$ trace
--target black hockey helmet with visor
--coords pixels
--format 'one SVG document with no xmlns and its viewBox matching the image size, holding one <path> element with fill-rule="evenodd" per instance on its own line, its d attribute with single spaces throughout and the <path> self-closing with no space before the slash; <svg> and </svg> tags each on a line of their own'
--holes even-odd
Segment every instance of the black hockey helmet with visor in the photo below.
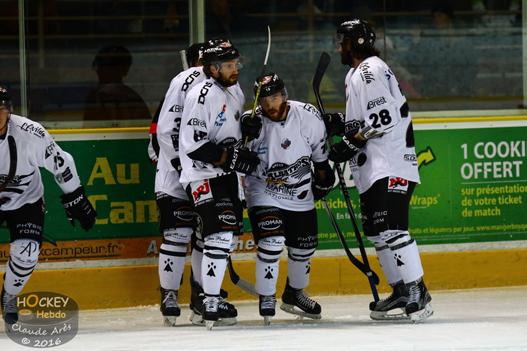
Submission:
<svg viewBox="0 0 527 351">
<path fill-rule="evenodd" d="M 376 36 L 371 26 L 367 21 L 360 19 L 352 19 L 352 20 L 343 22 L 338 26 L 336 35 L 335 40 L 338 46 L 342 44 L 344 40 L 348 39 L 351 43 L 352 48 L 357 49 L 363 49 L 374 48 Z"/>
<path fill-rule="evenodd" d="M 205 65 L 210 64 L 218 63 L 235 59 L 239 59 L 240 55 L 238 50 L 233 46 L 230 40 L 221 38 L 214 39 L 208 40 L 205 44 L 202 55 L 202 61 Z"/>
<path fill-rule="evenodd" d="M 0 106 L 4 106 L 10 112 L 12 112 L 13 107 L 12 106 L 12 101 L 10 96 L 6 88 L 0 86 Z"/>
<path fill-rule="evenodd" d="M 261 83 L 259 98 L 261 98 L 273 95 L 279 92 L 283 92 L 283 95 L 287 95 L 284 82 L 276 73 L 269 73 L 264 75 L 257 78 L 254 84 L 254 94 L 256 95 L 259 83 Z"/>
</svg>

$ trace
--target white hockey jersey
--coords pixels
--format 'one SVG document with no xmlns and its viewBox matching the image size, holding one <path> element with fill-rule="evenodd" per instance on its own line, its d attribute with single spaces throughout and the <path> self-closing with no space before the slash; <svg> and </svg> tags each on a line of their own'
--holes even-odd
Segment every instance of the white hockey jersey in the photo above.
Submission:
<svg viewBox="0 0 527 351">
<path fill-rule="evenodd" d="M 313 105 L 296 101 L 288 100 L 289 109 L 286 120 L 280 122 L 276 122 L 262 116 L 262 130 L 259 138 L 248 143 L 251 150 L 257 152 L 261 161 L 256 174 L 245 177 L 246 189 L 246 198 L 248 207 L 259 206 L 271 206 L 294 211 L 306 211 L 314 208 L 314 200 L 311 188 L 311 162 L 322 162 L 327 160 L 326 139 L 326 129 L 318 111 Z"/>
<path fill-rule="evenodd" d="M 190 90 L 207 78 L 203 72 L 203 67 L 193 67 L 179 73 L 171 82 L 160 111 L 159 118 L 157 124 L 157 137 L 159 145 L 159 154 L 156 172 L 155 183 L 155 191 L 164 193 L 177 198 L 184 199 L 188 198 L 186 193 L 179 181 L 179 173 L 174 167 L 173 162 L 179 162 L 179 140 L 181 119 L 183 114 L 185 99 Z"/>
<path fill-rule="evenodd" d="M 180 181 L 186 187 L 190 182 L 218 177 L 226 173 L 222 169 L 211 164 L 190 159 L 187 155 L 203 146 L 208 141 L 218 145 L 227 147 L 241 139 L 241 133 L 239 121 L 243 110 L 244 96 L 239 84 L 226 88 L 217 83 L 214 79 L 210 78 L 194 87 L 187 95 L 181 123 L 179 146 L 182 169 Z"/>
<path fill-rule="evenodd" d="M 419 182 L 418 167 L 413 139 L 412 120 L 406 104 L 406 100 L 400 89 L 396 77 L 384 61 L 377 56 L 366 58 L 356 69 L 351 68 L 346 77 L 346 128 L 359 122 L 364 128 L 369 126 L 379 132 L 384 133 L 381 137 L 372 138 L 368 140 L 366 146 L 349 161 L 354 181 L 359 193 L 365 193 L 376 180 L 386 177 L 401 177 L 412 182 Z"/>
<path fill-rule="evenodd" d="M 0 183 L 4 183 L 8 176 L 10 165 L 10 152 L 8 142 L 9 135 L 14 138 L 16 146 L 16 172 L 14 177 L 0 192 L 0 210 L 5 211 L 18 209 L 24 205 L 33 203 L 43 197 L 44 191 L 39 167 L 44 167 L 54 175 L 55 180 L 64 193 L 71 193 L 81 185 L 72 156 L 60 148 L 46 130 L 38 123 L 17 115 L 11 114 L 8 124 L 7 134 L 5 138 L 0 140 Z"/>
</svg>

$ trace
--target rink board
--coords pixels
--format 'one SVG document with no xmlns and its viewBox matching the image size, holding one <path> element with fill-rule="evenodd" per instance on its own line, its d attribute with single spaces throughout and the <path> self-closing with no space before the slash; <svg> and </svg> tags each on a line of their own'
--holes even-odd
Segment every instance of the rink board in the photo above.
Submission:
<svg viewBox="0 0 527 351">
<path fill-rule="evenodd" d="M 427 280 L 432 288 L 459 288 L 527 284 L 526 270 L 517 267 L 525 267 L 525 249 L 501 251 L 478 250 L 477 243 L 527 241 L 527 168 L 526 164 L 527 116 L 500 118 L 455 118 L 415 120 L 416 153 L 422 184 L 417 187 L 411 202 L 410 231 L 420 246 L 471 243 L 475 249 L 465 252 L 424 253 L 423 258 Z M 61 292 L 79 296 L 83 308 L 101 307 L 92 296 L 104 291 L 111 295 L 99 304 L 122 306 L 157 302 L 157 268 L 153 265 L 161 241 L 157 226 L 157 213 L 153 188 L 155 169 L 150 163 L 146 154 L 147 128 L 90 130 L 58 130 L 52 132 L 60 145 L 74 156 L 81 180 L 98 213 L 96 225 L 92 231 L 84 232 L 78 226 L 73 229 L 65 218 L 59 199 L 60 192 L 49 173 L 43 172 L 48 213 L 45 226 L 45 239 L 56 243 L 45 242 L 40 257 L 41 266 L 26 288 L 42 290 L 44 286 L 60 287 Z M 347 260 L 342 250 L 333 257 L 320 257 L 313 260 L 312 293 L 324 294 L 369 292 L 366 281 Z M 351 247 L 357 247 L 344 200 L 336 187 L 328 197 L 328 202 Z M 340 243 L 328 220 L 321 203 L 317 202 L 320 252 L 340 250 Z M 249 223 L 245 215 L 246 234 L 241 237 L 236 253 L 250 254 L 255 251 Z M 0 263 L 6 261 L 9 250 L 7 230 L 0 228 Z M 253 278 L 253 263 L 237 261 L 242 276 Z M 353 210 L 360 222 L 357 192 L 351 188 Z M 348 187 L 354 185 L 347 170 L 345 176 Z M 334 274 L 325 274 L 331 266 Z M 230 289 L 236 298 L 238 289 Z M 120 302 L 118 296 L 128 297 Z M 62 270 L 57 268 L 70 267 L 76 268 Z M 111 299 L 112 291 L 117 299 Z"/>
<path fill-rule="evenodd" d="M 82 309 L 104 308 L 159 304 L 159 294 L 158 269 L 156 265 L 143 265 L 139 266 L 86 268 L 46 270 L 37 269 L 23 291 L 55 291 L 74 298 Z M 426 283 L 431 290 L 435 290 L 507 286 L 518 285 L 527 285 L 527 249 L 476 251 L 464 252 L 422 253 L 421 257 L 425 272 Z M 371 291 L 366 277 L 353 266 L 346 257 L 317 257 L 312 260 L 310 283 L 308 291 L 311 295 L 367 294 Z M 234 265 L 238 274 L 247 281 L 254 282 L 254 260 L 235 260 Z M 235 300 L 256 299 L 233 285 L 226 274 L 223 287 L 229 292 L 229 299 Z M 184 282 L 180 290 L 179 296 L 181 303 L 188 303 L 190 294 L 188 279 L 191 265 L 187 264 L 184 275 Z M 288 261 L 281 259 L 277 295 L 281 295 L 285 282 Z M 382 275 L 375 257 L 369 255 L 369 260 L 374 271 Z M 381 276 L 379 292 L 387 292 L 387 285 Z"/>
</svg>

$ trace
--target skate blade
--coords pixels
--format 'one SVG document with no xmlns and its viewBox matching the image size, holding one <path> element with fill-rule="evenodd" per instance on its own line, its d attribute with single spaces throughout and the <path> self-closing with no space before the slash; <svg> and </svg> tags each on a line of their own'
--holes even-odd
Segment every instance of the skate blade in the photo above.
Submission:
<svg viewBox="0 0 527 351">
<path fill-rule="evenodd" d="M 234 316 L 233 318 L 223 318 L 218 320 L 214 322 L 214 326 L 231 326 L 237 324 L 237 320 Z M 205 326 L 206 324 L 201 315 L 192 312 L 189 318 L 190 322 L 194 325 L 201 326 Z"/>
<path fill-rule="evenodd" d="M 416 312 L 410 314 L 410 318 L 413 323 L 419 323 L 423 321 L 433 315 L 434 312 L 430 303 L 427 303 L 423 309 Z"/>
<path fill-rule="evenodd" d="M 293 305 L 282 303 L 280 307 L 282 310 L 288 313 L 299 316 L 300 318 L 298 319 L 302 319 L 304 317 L 316 320 L 321 319 L 321 315 L 319 314 L 313 314 L 307 313 Z"/>
<path fill-rule="evenodd" d="M 177 316 L 164 316 L 164 326 L 172 327 L 177 325 L 176 324 Z"/>
<path fill-rule="evenodd" d="M 383 311 L 371 311 L 370 316 L 371 320 L 382 321 L 389 321 L 406 320 L 410 320 L 410 317 L 406 314 L 402 308 L 401 309 L 397 309 L 401 312 L 397 313 L 392 313 L 398 310 Z"/>
<path fill-rule="evenodd" d="M 205 321 L 205 323 L 206 329 L 210 331 L 211 330 L 212 330 L 215 323 L 215 321 Z"/>
<path fill-rule="evenodd" d="M 264 316 L 264 321 L 263 319 L 264 326 L 270 326 L 272 318 L 272 316 Z"/>
</svg>

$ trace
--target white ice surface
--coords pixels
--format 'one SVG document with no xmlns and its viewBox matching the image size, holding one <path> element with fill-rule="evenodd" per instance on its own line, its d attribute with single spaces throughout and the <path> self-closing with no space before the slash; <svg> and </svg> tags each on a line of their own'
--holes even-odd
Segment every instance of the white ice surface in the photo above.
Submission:
<svg viewBox="0 0 527 351">
<path fill-rule="evenodd" d="M 318 321 L 299 321 L 279 309 L 271 327 L 264 327 L 255 302 L 241 302 L 236 304 L 239 312 L 239 324 L 229 327 L 219 327 L 209 332 L 202 327 L 193 326 L 188 322 L 189 310 L 184 305 L 179 327 L 162 327 L 162 320 L 157 306 L 151 306 L 123 309 L 97 310 L 81 312 L 79 334 L 67 344 L 51 349 L 60 350 L 221 350 L 235 351 L 240 350 L 325 350 L 427 350 L 527 350 L 527 286 L 519 287 L 448 291 L 432 291 L 434 315 L 424 323 L 415 325 L 408 322 L 375 322 L 369 319 L 368 304 L 371 298 L 367 295 L 317 297 L 323 308 L 323 319 Z M 4 334 L 4 327 L 0 326 L 0 350 L 30 350 L 13 342 Z"/>
</svg>

